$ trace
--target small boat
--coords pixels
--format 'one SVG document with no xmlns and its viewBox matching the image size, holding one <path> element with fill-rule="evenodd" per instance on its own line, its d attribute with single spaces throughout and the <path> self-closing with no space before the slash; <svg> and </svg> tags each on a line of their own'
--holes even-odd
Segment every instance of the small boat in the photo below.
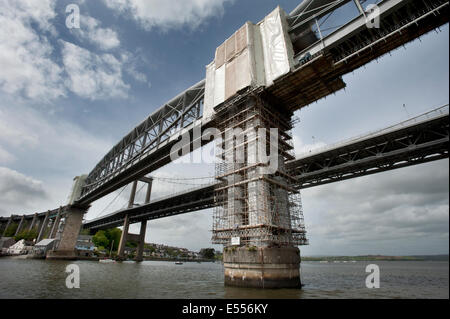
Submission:
<svg viewBox="0 0 450 319">
<path fill-rule="evenodd" d="M 100 259 L 99 262 L 102 263 L 115 263 L 116 261 L 112 259 Z"/>
<path fill-rule="evenodd" d="M 184 263 L 177 261 L 179 262 L 175 262 L 176 265 L 182 265 Z"/>
</svg>

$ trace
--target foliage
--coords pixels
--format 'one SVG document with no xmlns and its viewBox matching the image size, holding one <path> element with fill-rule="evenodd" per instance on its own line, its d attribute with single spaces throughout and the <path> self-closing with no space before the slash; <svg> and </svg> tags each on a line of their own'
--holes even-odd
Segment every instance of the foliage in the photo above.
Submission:
<svg viewBox="0 0 450 319">
<path fill-rule="evenodd" d="M 148 244 L 144 244 L 144 248 L 150 250 L 150 253 L 156 252 L 156 248 L 152 245 Z"/>
<path fill-rule="evenodd" d="M 112 228 L 114 229 L 109 229 L 105 231 L 105 234 L 109 241 L 109 245 L 106 247 L 109 249 L 111 249 L 111 245 L 113 242 L 113 251 L 117 251 L 119 246 L 120 240 L 122 233 L 122 231 L 118 228 Z"/>
<path fill-rule="evenodd" d="M 18 235 L 14 237 L 15 241 L 18 241 L 24 239 L 27 241 L 31 241 L 35 239 L 38 235 L 36 230 L 32 229 L 33 230 L 27 230 L 21 231 Z"/>
<path fill-rule="evenodd" d="M 90 235 L 90 229 L 83 229 L 80 231 L 80 235 Z"/>
<path fill-rule="evenodd" d="M 17 229 L 18 225 L 17 223 L 11 223 L 9 227 L 7 229 L 5 233 L 5 237 L 12 237 L 14 236 Z"/>
<path fill-rule="evenodd" d="M 139 245 L 135 242 L 131 242 L 127 241 L 126 246 L 126 247 L 135 248 Z"/>
<path fill-rule="evenodd" d="M 110 243 L 109 244 L 109 240 L 106 236 L 106 235 L 105 231 L 101 230 L 100 230 L 93 236 L 92 240 L 94 244 L 98 247 L 102 246 L 104 247 L 108 247 Z"/>
<path fill-rule="evenodd" d="M 202 258 L 209 259 L 214 259 L 215 257 L 215 250 L 212 248 L 204 248 L 200 250 L 200 256 L 202 256 Z"/>
<path fill-rule="evenodd" d="M 114 229 L 102 230 L 98 231 L 93 237 L 93 242 L 98 248 L 102 247 L 107 250 L 111 250 L 111 245 L 113 245 L 113 251 L 117 251 L 119 245 L 120 239 L 122 232 L 121 230 L 117 228 L 112 228 Z"/>
</svg>

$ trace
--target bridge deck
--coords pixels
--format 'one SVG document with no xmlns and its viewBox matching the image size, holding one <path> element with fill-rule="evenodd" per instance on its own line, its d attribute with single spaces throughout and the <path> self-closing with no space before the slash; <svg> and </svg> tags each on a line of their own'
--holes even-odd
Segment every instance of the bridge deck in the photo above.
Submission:
<svg viewBox="0 0 450 319">
<path fill-rule="evenodd" d="M 293 175 L 297 177 L 296 188 L 302 189 L 342 180 L 418 164 L 449 157 L 449 109 L 447 105 L 409 120 L 378 131 L 325 148 L 288 163 L 287 167 Z M 144 219 L 155 219 L 175 215 L 182 214 L 215 206 L 214 189 L 218 184 L 212 184 L 207 186 L 188 191 L 155 201 L 145 205 L 119 211 L 84 224 L 84 228 L 96 229 L 113 227 L 122 225 L 125 214 L 130 214 L 132 223 L 138 222 Z"/>
<path fill-rule="evenodd" d="M 365 17 L 361 15 L 298 54 L 296 60 L 307 51 L 312 53 L 311 60 L 297 64 L 291 72 L 279 79 L 265 91 L 269 98 L 273 98 L 288 111 L 292 112 L 310 104 L 345 87 L 342 76 L 448 22 L 448 2 L 443 0 L 416 1 L 412 0 L 384 0 L 379 4 L 382 15 L 379 29 L 368 29 L 365 24 Z M 123 139 L 105 156 L 88 176 L 82 195 L 77 204 L 86 205 L 155 170 L 171 162 L 170 151 L 182 131 L 192 132 L 193 128 L 201 123 L 204 128 L 213 122 L 202 118 L 205 80 L 203 80 L 198 83 L 161 107 Z"/>
</svg>

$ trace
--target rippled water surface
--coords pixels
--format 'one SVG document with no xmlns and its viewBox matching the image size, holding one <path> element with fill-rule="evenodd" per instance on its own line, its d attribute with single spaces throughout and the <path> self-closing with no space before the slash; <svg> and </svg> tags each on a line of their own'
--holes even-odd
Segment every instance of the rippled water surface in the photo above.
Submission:
<svg viewBox="0 0 450 319">
<path fill-rule="evenodd" d="M 379 262 L 381 287 L 377 289 L 367 289 L 365 285 L 366 274 L 365 269 L 368 262 L 344 263 L 333 263 L 303 262 L 301 267 L 304 286 L 302 290 L 281 289 L 277 290 L 263 290 L 223 287 L 223 266 L 218 263 L 186 263 L 179 265 L 169 262 L 148 261 L 137 264 L 133 262 L 106 264 L 90 261 L 78 261 L 74 262 L 16 259 L 12 258 L 0 258 L 0 298 L 210 298 L 380 298 L 449 298 L 449 262 L 416 262 L 412 261 L 396 262 L 392 261 Z M 80 289 L 67 289 L 65 283 L 67 275 L 64 269 L 72 262 L 80 266 Z"/>
</svg>

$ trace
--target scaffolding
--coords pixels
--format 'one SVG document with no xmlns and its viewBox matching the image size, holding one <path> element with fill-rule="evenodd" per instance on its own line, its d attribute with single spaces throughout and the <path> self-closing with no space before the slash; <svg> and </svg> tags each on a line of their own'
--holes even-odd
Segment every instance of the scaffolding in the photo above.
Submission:
<svg viewBox="0 0 450 319">
<path fill-rule="evenodd" d="M 221 136 L 216 145 L 216 155 L 218 159 L 215 168 L 216 179 L 220 182 L 215 190 L 216 206 L 213 217 L 213 243 L 228 246 L 232 244 L 233 239 L 239 238 L 239 245 L 266 247 L 307 245 L 300 192 L 292 186 L 296 180 L 293 176 L 290 176 L 285 168 L 285 162 L 295 158 L 290 130 L 292 129 L 291 114 L 273 107 L 258 95 L 248 95 L 237 102 L 230 103 L 217 111 L 217 123 Z M 272 162 L 275 158 L 275 168 Z"/>
</svg>

